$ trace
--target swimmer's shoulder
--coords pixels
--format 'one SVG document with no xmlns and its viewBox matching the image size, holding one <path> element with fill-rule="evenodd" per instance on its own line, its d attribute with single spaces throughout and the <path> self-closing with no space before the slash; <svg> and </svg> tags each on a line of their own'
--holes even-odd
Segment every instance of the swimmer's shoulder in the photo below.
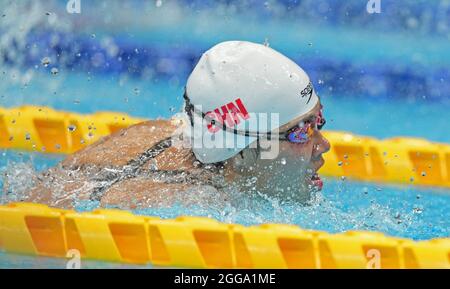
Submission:
<svg viewBox="0 0 450 289">
<path fill-rule="evenodd" d="M 106 166 L 123 166 L 136 157 L 162 140 L 171 137 L 177 128 L 177 124 L 173 119 L 169 120 L 163 119 L 150 120 L 139 123 L 118 131 L 108 136 L 102 138 L 96 142 L 77 152 L 69 156 L 61 163 L 64 168 L 77 168 L 85 165 Z"/>
</svg>

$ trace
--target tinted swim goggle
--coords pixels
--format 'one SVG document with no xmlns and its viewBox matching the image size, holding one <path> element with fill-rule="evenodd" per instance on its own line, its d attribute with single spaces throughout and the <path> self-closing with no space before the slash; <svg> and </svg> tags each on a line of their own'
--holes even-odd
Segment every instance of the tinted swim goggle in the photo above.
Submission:
<svg viewBox="0 0 450 289">
<path fill-rule="evenodd" d="M 293 143 L 303 144 L 309 141 L 313 135 L 315 130 L 321 130 L 324 125 L 325 125 L 326 121 L 323 117 L 322 112 L 322 108 L 313 121 L 303 121 L 299 122 L 296 126 L 288 130 L 284 135 L 280 135 L 278 139 L 283 140 Z"/>
</svg>

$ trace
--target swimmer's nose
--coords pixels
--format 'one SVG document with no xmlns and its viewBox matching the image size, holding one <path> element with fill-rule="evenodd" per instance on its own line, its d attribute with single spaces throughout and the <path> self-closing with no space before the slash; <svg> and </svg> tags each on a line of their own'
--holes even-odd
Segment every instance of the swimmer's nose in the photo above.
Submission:
<svg viewBox="0 0 450 289">
<path fill-rule="evenodd" d="M 328 140 L 320 133 L 322 132 L 317 131 L 316 141 L 313 147 L 313 152 L 312 156 L 314 159 L 319 158 L 320 158 L 321 155 L 329 151 L 330 149 L 330 144 Z"/>
</svg>

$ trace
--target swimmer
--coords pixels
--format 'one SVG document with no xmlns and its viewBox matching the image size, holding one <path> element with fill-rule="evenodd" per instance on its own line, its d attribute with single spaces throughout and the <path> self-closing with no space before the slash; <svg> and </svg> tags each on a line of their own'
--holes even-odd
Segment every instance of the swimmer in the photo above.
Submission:
<svg viewBox="0 0 450 289">
<path fill-rule="evenodd" d="M 204 53 L 188 78 L 185 88 L 183 111 L 168 120 L 151 120 L 137 124 L 105 137 L 93 144 L 69 156 L 56 166 L 34 177 L 34 186 L 22 200 L 47 204 L 55 207 L 72 208 L 82 200 L 98 201 L 102 207 L 129 209 L 169 206 L 175 202 L 189 203 L 196 202 L 219 202 L 227 199 L 230 191 L 262 194 L 305 204 L 311 197 L 312 193 L 321 189 L 323 184 L 317 172 L 324 162 L 322 155 L 329 150 L 330 145 L 320 132 L 325 123 L 320 100 L 314 90 L 307 74 L 297 64 L 278 52 L 264 45 L 242 41 L 227 41 L 216 45 Z"/>
</svg>

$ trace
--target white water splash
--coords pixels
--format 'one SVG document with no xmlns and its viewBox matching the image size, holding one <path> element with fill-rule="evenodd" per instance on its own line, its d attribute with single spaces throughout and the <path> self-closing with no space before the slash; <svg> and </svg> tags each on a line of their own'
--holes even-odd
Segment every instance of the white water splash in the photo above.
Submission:
<svg viewBox="0 0 450 289">
<path fill-rule="evenodd" d="M 34 184 L 33 180 L 36 174 L 35 170 L 31 162 L 9 162 L 5 167 L 0 170 L 3 186 L 0 191 L 0 204 L 4 204 L 12 202 L 17 202 L 22 200 L 27 194 Z"/>
</svg>

